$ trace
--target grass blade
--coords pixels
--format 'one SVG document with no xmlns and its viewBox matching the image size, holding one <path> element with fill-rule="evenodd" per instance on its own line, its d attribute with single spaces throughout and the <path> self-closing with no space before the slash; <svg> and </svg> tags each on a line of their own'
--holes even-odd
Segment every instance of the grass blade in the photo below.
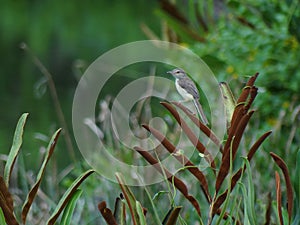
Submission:
<svg viewBox="0 0 300 225">
<path fill-rule="evenodd" d="M 130 210 L 133 222 L 134 225 L 138 225 L 142 224 L 141 221 L 142 223 L 141 218 L 143 221 L 143 217 L 141 214 L 140 209 L 138 209 L 138 204 L 136 199 L 134 195 L 130 189 L 125 183 L 125 182 L 121 173 L 116 173 L 116 177 L 121 188 L 124 196 L 128 205 L 129 209 Z"/>
<path fill-rule="evenodd" d="M 79 189 L 77 189 L 72 197 L 65 208 L 65 210 L 64 210 L 60 224 L 63 225 L 69 225 L 71 222 L 72 217 L 76 204 L 77 201 L 81 195 L 83 191 Z"/>
<path fill-rule="evenodd" d="M 252 178 L 251 168 L 249 162 L 245 157 L 244 160 L 247 170 L 247 182 L 248 186 L 247 195 L 247 205 L 248 217 L 251 225 L 252 224 L 257 224 L 255 213 L 255 199 L 254 190 L 254 186 Z"/>
<path fill-rule="evenodd" d="M 56 221 L 62 211 L 72 197 L 74 193 L 75 193 L 77 189 L 84 180 L 93 173 L 96 172 L 93 170 L 88 170 L 77 178 L 71 185 L 64 194 L 60 200 L 54 211 L 51 216 L 48 220 L 46 224 L 49 225 L 53 225 Z"/>
<path fill-rule="evenodd" d="M 27 196 L 23 206 L 22 209 L 21 218 L 22 216 L 22 221 L 25 225 L 26 218 L 28 214 L 29 210 L 36 195 L 39 187 L 41 183 L 47 164 L 51 157 L 54 151 L 61 129 L 58 129 L 54 134 L 51 139 L 48 145 L 46 152 L 45 157 L 43 161 L 42 165 L 37 176 L 37 179 L 35 183 L 29 192 Z"/>
<path fill-rule="evenodd" d="M 126 205 L 125 203 L 123 194 L 121 193 L 119 197 L 116 198 L 114 210 L 113 216 L 115 219 L 117 224 L 122 225 L 126 225 Z"/>
<path fill-rule="evenodd" d="M 136 206 L 137 212 L 139 219 L 141 225 L 146 225 L 145 211 L 140 202 L 138 201 L 136 201 Z"/>
<path fill-rule="evenodd" d="M 9 186 L 9 182 L 10 176 L 14 166 L 14 164 L 18 155 L 20 148 L 22 144 L 22 140 L 24 129 L 25 124 L 28 116 L 29 115 L 28 113 L 24 113 L 20 118 L 17 124 L 14 135 L 13 141 L 8 157 L 5 167 L 4 172 L 4 180 L 6 184 L 7 188 Z"/>
</svg>

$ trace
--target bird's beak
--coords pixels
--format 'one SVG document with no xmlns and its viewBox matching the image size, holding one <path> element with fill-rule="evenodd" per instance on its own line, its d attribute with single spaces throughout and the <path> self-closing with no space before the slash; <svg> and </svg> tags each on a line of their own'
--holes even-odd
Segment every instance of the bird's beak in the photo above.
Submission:
<svg viewBox="0 0 300 225">
<path fill-rule="evenodd" d="M 172 75 L 172 71 L 169 71 L 165 72 Z"/>
</svg>

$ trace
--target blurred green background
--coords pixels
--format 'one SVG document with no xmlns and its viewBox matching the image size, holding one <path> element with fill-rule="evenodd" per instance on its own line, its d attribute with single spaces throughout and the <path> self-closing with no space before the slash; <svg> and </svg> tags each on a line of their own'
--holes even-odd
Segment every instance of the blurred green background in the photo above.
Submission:
<svg viewBox="0 0 300 225">
<path fill-rule="evenodd" d="M 147 38 L 140 28 L 142 22 L 158 30 L 160 23 L 159 18 L 153 16 L 154 7 L 157 7 L 157 2 L 140 0 L 130 1 L 58 1 L 30 1 L 22 0 L 20 1 L 2 1 L 0 9 L 0 47 L 1 51 L 0 84 L 1 107 L 0 114 L 0 153 L 7 153 L 10 147 L 16 123 L 22 112 L 30 112 L 29 122 L 26 127 L 24 147 L 25 152 L 37 152 L 39 146 L 52 134 L 54 130 L 60 127 L 50 95 L 45 77 L 34 64 L 31 56 L 20 48 L 21 43 L 26 43 L 34 54 L 39 58 L 52 75 L 58 94 L 59 100 L 62 106 L 64 115 L 71 131 L 71 111 L 73 95 L 81 72 L 101 54 L 122 44 Z M 82 64 L 82 70 L 77 66 Z M 63 155 L 68 154 L 64 151 Z M 61 141 L 61 145 L 65 144 Z"/>
</svg>

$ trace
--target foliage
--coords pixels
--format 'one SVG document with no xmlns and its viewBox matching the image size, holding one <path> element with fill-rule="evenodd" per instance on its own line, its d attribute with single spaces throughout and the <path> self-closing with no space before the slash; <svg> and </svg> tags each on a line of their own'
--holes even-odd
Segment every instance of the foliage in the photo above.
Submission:
<svg viewBox="0 0 300 225">
<path fill-rule="evenodd" d="M 12 171 L 22 143 L 22 139 L 24 127 L 28 114 L 29 113 L 24 113 L 19 120 L 15 133 L 12 147 L 7 159 L 7 161 L 4 172 L 4 177 L 0 175 L 0 196 L 1 218 L 2 224 L 16 225 L 19 224 L 18 220 L 14 212 L 14 202 L 13 197 L 9 190 L 10 179 Z M 78 198 L 78 187 L 88 176 L 94 172 L 93 170 L 88 170 L 80 176 L 73 182 L 65 193 L 61 198 L 58 204 L 46 224 L 54 224 L 63 210 L 67 206 L 68 213 L 65 212 L 63 215 L 62 220 L 64 224 L 68 224 L 72 217 L 72 212 L 74 208 L 76 201 Z M 40 186 L 47 164 L 51 157 L 55 148 L 61 129 L 58 129 L 52 137 L 50 141 L 41 167 L 38 173 L 36 182 L 32 187 L 27 196 L 22 209 L 21 216 L 22 224 L 26 224 L 28 213 L 36 196 Z"/>
<path fill-rule="evenodd" d="M 192 195 L 189 187 L 179 175 L 171 172 L 167 169 L 169 165 L 163 165 L 160 158 L 158 158 L 158 154 L 152 155 L 141 147 L 135 147 L 135 150 L 139 153 L 168 181 L 189 201 L 194 208 L 200 224 L 223 224 L 222 220 L 236 224 L 257 224 L 259 217 L 266 218 L 265 224 L 271 224 L 270 207 L 270 200 L 267 208 L 266 215 L 261 214 L 256 211 L 255 195 L 255 189 L 252 177 L 250 163 L 258 149 L 271 132 L 264 133 L 249 149 L 243 163 L 238 163 L 239 159 L 236 154 L 240 148 L 240 143 L 250 119 L 255 111 L 250 109 L 256 97 L 258 88 L 253 85 L 257 78 L 258 74 L 254 74 L 248 81 L 236 103 L 228 129 L 227 134 L 227 138 L 223 144 L 214 134 L 213 130 L 206 126 L 183 105 L 175 102 L 173 104 L 182 110 L 209 139 L 215 144 L 215 148 L 220 151 L 221 157 L 219 165 L 216 158 L 213 158 L 211 154 L 202 143 L 194 134 L 193 130 L 189 127 L 178 111 L 169 103 L 163 102 L 162 105 L 170 112 L 196 149 L 202 154 L 207 162 L 212 173 L 212 176 L 206 174 L 182 152 L 165 136 L 158 130 L 148 125 L 142 125 L 158 140 L 159 140 L 172 157 L 176 158 L 182 165 L 182 170 L 190 171 L 189 175 L 195 177 L 199 184 L 207 202 L 204 212 L 208 213 L 207 220 L 203 213 L 204 203 L 199 204 L 199 199 Z M 293 217 L 293 189 L 288 170 L 286 165 L 282 159 L 274 153 L 270 153 L 272 157 L 281 170 L 285 178 L 287 197 L 287 208 L 283 209 L 281 201 L 282 195 L 280 179 L 278 172 L 275 172 L 277 204 L 278 205 L 276 214 L 279 219 L 279 224 L 284 224 L 283 221 L 289 224 L 296 223 L 296 216 Z M 124 178 L 119 174 L 117 174 L 118 181 L 126 200 L 132 219 L 132 224 L 145 224 L 145 222 L 141 222 L 139 218 L 141 218 L 136 207 L 136 200 L 133 194 L 125 184 Z M 105 210 L 107 205 L 103 202 L 99 205 L 99 209 L 109 225 L 122 224 L 126 221 L 119 223 L 115 220 L 116 215 L 113 215 L 110 210 Z M 238 199 L 239 192 L 234 192 L 236 186 L 241 190 L 244 206 L 244 211 L 242 214 L 242 207 L 237 208 L 237 202 L 229 199 Z M 247 187 L 242 179 L 247 172 Z M 124 209 L 118 211 L 120 215 L 125 212 Z M 214 189 L 208 188 L 214 184 Z M 225 95 L 224 99 L 231 97 Z M 186 221 L 188 224 L 194 221 Z M 146 221 L 142 215 L 143 221 Z M 227 184 L 223 181 L 227 180 Z"/>
<path fill-rule="evenodd" d="M 258 99 L 255 103 L 260 110 L 259 115 L 261 121 L 267 121 L 267 123 L 261 124 L 262 128 L 267 129 L 280 126 L 286 131 L 290 130 L 294 122 L 290 120 L 293 112 L 299 106 L 300 72 L 298 68 L 298 63 L 300 56 L 299 46 L 300 36 L 300 27 L 295 25 L 300 22 L 300 8 L 298 0 L 284 1 L 272 1 L 267 2 L 263 0 L 247 1 L 237 1 L 233 0 L 223 1 L 190 1 L 184 5 L 180 0 L 173 4 L 168 1 L 161 1 L 161 8 L 157 10 L 157 14 L 166 21 L 168 27 L 164 36 L 169 40 L 174 40 L 187 46 L 201 57 L 209 66 L 220 80 L 238 84 L 243 77 L 258 71 L 265 76 L 257 81 L 263 93 L 263 97 Z M 297 143 L 292 146 L 294 155 L 299 142 L 299 138 L 293 139 Z M 284 147 L 281 141 L 274 145 Z M 189 34 L 196 33 L 197 37 Z M 299 123 L 299 115 L 296 122 Z"/>
</svg>

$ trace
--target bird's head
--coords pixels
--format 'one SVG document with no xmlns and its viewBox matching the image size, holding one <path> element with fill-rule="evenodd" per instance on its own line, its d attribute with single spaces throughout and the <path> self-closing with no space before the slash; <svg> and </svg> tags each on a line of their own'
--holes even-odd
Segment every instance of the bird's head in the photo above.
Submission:
<svg viewBox="0 0 300 225">
<path fill-rule="evenodd" d="M 179 68 L 175 68 L 177 69 L 173 69 L 173 70 L 166 72 L 172 75 L 176 78 L 181 79 L 179 78 L 183 78 L 187 76 L 184 70 L 183 70 Z"/>
</svg>

